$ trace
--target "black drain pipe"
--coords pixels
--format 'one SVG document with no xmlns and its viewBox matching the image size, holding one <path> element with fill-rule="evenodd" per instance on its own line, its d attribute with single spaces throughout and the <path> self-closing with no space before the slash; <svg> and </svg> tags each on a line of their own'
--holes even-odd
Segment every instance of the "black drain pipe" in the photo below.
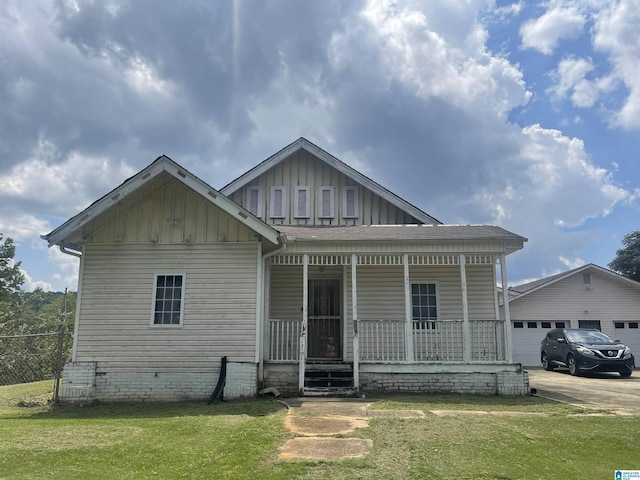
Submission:
<svg viewBox="0 0 640 480">
<path fill-rule="evenodd" d="M 216 386 L 213 392 L 210 396 L 207 403 L 211 404 L 216 401 L 216 400 L 221 394 L 223 388 L 225 384 L 226 376 L 227 362 L 227 358 L 225 355 L 221 360 L 221 366 L 219 378 Z"/>
</svg>

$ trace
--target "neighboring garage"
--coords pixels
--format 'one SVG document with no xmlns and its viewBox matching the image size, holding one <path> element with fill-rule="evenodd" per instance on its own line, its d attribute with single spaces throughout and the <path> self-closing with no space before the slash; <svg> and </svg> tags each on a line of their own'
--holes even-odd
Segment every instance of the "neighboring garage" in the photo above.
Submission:
<svg viewBox="0 0 640 480">
<path fill-rule="evenodd" d="M 514 361 L 521 363 L 525 366 L 540 366 L 539 349 L 540 343 L 548 331 L 553 328 L 596 328 L 628 345 L 639 359 L 640 356 L 640 283 L 630 280 L 604 268 L 591 264 L 579 268 L 508 289 L 514 356 Z M 501 314 L 504 319 L 504 305 L 501 305 Z"/>
<path fill-rule="evenodd" d="M 512 321 L 512 336 L 514 356 L 515 361 L 527 366 L 540 366 L 540 345 L 542 340 L 548 331 L 552 328 L 565 328 L 566 322 L 518 321 Z"/>
</svg>

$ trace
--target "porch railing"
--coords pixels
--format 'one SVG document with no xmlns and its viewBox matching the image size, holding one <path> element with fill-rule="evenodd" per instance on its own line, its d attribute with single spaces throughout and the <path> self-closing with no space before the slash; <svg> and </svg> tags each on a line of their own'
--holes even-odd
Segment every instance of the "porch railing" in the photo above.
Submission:
<svg viewBox="0 0 640 480">
<path fill-rule="evenodd" d="M 296 320 L 269 319 L 268 356 L 269 361 L 280 362 L 285 362 L 298 361 L 299 357 L 299 347 L 300 337 L 302 333 L 302 321 L 298 319 Z"/>
<path fill-rule="evenodd" d="M 359 340 L 360 362 L 384 362 L 405 361 L 406 357 L 405 338 L 405 328 L 406 322 L 403 320 L 394 320 L 390 321 L 382 320 L 359 320 L 358 324 Z"/>
<path fill-rule="evenodd" d="M 463 345 L 463 321 L 446 321 L 430 322 L 414 321 L 412 325 L 413 357 L 412 362 L 460 362 L 464 360 Z M 387 362 L 407 362 L 406 333 L 406 322 L 402 320 L 358 320 L 359 361 L 364 363 Z M 505 322 L 488 320 L 489 321 L 469 321 L 471 342 L 470 361 L 475 362 L 492 362 L 505 360 Z M 268 360 L 274 362 L 294 362 L 299 360 L 300 337 L 302 333 L 302 320 L 269 319 Z"/>
</svg>

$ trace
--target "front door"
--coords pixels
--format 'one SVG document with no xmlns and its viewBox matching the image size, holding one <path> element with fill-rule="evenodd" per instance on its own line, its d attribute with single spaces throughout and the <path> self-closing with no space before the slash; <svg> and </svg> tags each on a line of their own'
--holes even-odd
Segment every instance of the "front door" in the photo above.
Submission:
<svg viewBox="0 0 640 480">
<path fill-rule="evenodd" d="M 308 333 L 307 355 L 309 360 L 337 360 L 342 358 L 342 343 L 341 334 L 342 330 L 341 319 L 341 292 L 339 279 L 309 279 Z"/>
</svg>

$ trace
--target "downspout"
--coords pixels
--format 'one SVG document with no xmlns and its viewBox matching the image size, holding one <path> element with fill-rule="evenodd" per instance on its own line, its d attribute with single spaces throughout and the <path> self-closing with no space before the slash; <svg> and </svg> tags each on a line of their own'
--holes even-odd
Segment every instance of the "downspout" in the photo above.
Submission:
<svg viewBox="0 0 640 480">
<path fill-rule="evenodd" d="M 285 234 L 279 232 L 278 241 L 281 246 L 275 250 L 263 255 L 262 256 L 262 273 L 258 278 L 259 285 L 258 287 L 262 293 L 262 304 L 259 310 L 260 314 L 258 329 L 258 354 L 259 358 L 258 367 L 258 380 L 261 387 L 263 386 L 264 378 L 264 358 L 265 336 L 265 330 L 268 299 L 265 290 L 265 276 L 270 273 L 270 269 L 268 269 L 267 261 L 272 257 L 281 253 L 287 248 L 287 238 Z"/>
<path fill-rule="evenodd" d="M 82 290 L 82 282 L 84 270 L 84 258 L 82 254 L 78 252 L 69 250 L 63 245 L 59 245 L 60 251 L 65 254 L 71 255 L 80 259 L 77 293 L 76 302 L 76 308 L 74 326 L 71 360 L 71 361 L 75 363 L 77 354 L 77 344 L 79 325 Z"/>
</svg>

